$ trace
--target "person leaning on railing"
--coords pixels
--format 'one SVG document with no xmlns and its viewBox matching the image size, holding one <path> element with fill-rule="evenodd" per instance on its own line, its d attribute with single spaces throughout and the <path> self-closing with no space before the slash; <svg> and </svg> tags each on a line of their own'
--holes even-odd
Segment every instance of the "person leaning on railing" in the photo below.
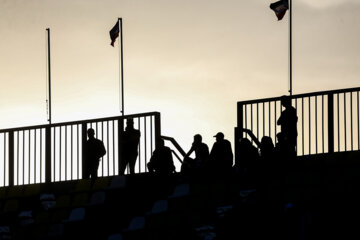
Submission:
<svg viewBox="0 0 360 240">
<path fill-rule="evenodd" d="M 181 168 L 181 172 L 186 174 L 191 173 L 189 174 L 196 173 L 201 173 L 204 169 L 208 163 L 209 159 L 209 150 L 208 145 L 202 142 L 202 137 L 200 134 L 196 134 L 195 136 L 194 134 L 194 140 L 190 149 L 185 156 Z M 189 156 L 194 152 L 195 152 L 195 157 L 194 159 Z"/>
</svg>

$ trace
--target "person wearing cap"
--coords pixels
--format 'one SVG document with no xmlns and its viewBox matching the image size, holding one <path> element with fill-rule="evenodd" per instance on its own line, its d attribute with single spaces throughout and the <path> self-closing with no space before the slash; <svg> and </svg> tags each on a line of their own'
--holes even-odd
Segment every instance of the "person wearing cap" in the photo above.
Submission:
<svg viewBox="0 0 360 240">
<path fill-rule="evenodd" d="M 132 118 L 128 118 L 130 119 L 127 119 L 125 131 L 123 132 L 121 144 L 123 145 L 121 146 L 122 152 L 122 156 L 120 160 L 120 175 L 124 175 L 126 167 L 128 166 L 129 168 L 130 174 L 134 174 L 135 172 L 135 165 L 138 154 L 138 147 L 140 139 L 140 131 L 136 129 L 134 129 L 134 122 Z"/>
<path fill-rule="evenodd" d="M 222 132 L 218 132 L 214 137 L 216 138 L 216 141 L 213 146 L 210 153 L 210 159 L 209 163 L 211 170 L 224 172 L 228 172 L 232 169 L 233 163 L 233 155 L 231 145 L 229 141 L 224 138 L 224 134 Z"/>
</svg>

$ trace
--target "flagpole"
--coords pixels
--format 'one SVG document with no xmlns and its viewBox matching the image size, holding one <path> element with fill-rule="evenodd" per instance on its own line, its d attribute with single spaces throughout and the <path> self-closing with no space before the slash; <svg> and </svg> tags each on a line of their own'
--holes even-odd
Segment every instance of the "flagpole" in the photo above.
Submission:
<svg viewBox="0 0 360 240">
<path fill-rule="evenodd" d="M 123 117 L 124 115 L 124 84 L 123 67 L 123 33 L 122 22 L 122 18 L 119 18 L 118 21 L 119 21 L 120 31 L 120 62 L 121 62 L 120 66 L 120 70 L 121 86 L 121 99 L 122 108 L 121 112 Z"/>
<path fill-rule="evenodd" d="M 47 28 L 48 38 L 48 84 L 49 100 L 49 117 L 48 119 L 50 125 L 52 123 L 51 114 L 51 70 L 50 53 L 50 30 L 51 29 Z"/>
<path fill-rule="evenodd" d="M 289 0 L 289 89 L 290 97 L 292 94 L 292 0 Z"/>
</svg>

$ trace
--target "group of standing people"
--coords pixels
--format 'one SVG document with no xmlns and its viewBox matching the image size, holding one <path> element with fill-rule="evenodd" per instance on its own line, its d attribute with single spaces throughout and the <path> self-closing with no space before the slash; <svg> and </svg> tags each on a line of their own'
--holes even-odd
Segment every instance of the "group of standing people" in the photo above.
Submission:
<svg viewBox="0 0 360 240">
<path fill-rule="evenodd" d="M 256 145 L 256 147 L 252 144 L 250 140 L 246 138 L 239 138 L 239 156 L 235 164 L 236 172 L 245 177 L 264 177 L 270 172 L 276 175 L 280 175 L 287 166 L 293 162 L 292 160 L 296 157 L 297 133 L 297 123 L 298 119 L 295 108 L 291 104 L 291 98 L 288 96 L 281 96 L 281 105 L 285 108 L 281 113 L 280 117 L 278 119 L 276 124 L 280 126 L 281 130 L 276 136 L 278 141 L 274 144 L 270 136 L 263 136 L 260 142 L 249 129 L 243 129 L 242 132 L 246 133 Z"/>
<path fill-rule="evenodd" d="M 130 174 L 135 174 L 135 166 L 136 160 L 138 156 L 138 147 L 140 140 L 140 131 L 134 128 L 134 122 L 132 118 L 127 119 L 125 131 L 123 131 L 119 142 L 119 146 L 121 146 L 122 151 L 122 155 L 119 162 L 120 175 L 124 175 L 126 167 L 128 167 Z M 87 131 L 88 139 L 85 144 L 84 149 L 84 174 L 83 178 L 89 178 L 96 179 L 99 165 L 102 157 L 106 154 L 106 150 L 102 141 L 96 138 L 94 129 L 90 128 Z"/>
<path fill-rule="evenodd" d="M 212 147 L 211 151 L 209 151 L 208 145 L 202 142 L 202 137 L 200 134 L 196 134 L 191 148 L 185 156 L 184 160 L 181 167 L 181 172 L 187 174 L 200 173 L 213 172 L 224 173 L 228 173 L 231 171 L 233 164 L 233 154 L 230 142 L 224 138 L 224 134 L 221 132 L 219 132 L 214 136 L 216 140 Z M 190 155 L 194 152 L 195 154 L 195 158 L 190 158 Z"/>
<path fill-rule="evenodd" d="M 233 169 L 237 173 L 245 175 L 252 171 L 256 166 L 260 165 L 265 166 L 275 159 L 282 164 L 282 161 L 296 156 L 297 120 L 296 110 L 291 104 L 291 98 L 285 95 L 281 99 L 281 104 L 285 109 L 281 114 L 276 124 L 281 126 L 281 131 L 277 135 L 277 143 L 274 145 L 271 137 L 265 136 L 259 141 L 249 129 L 243 129 L 243 132 L 247 133 L 257 146 L 253 146 L 250 140 L 246 138 L 239 139 L 239 151 L 240 155 L 233 166 L 233 154 L 230 142 L 225 138 L 223 133 L 219 132 L 214 136 L 216 140 L 212 147 L 211 152 L 206 144 L 202 142 L 202 136 L 199 134 L 194 135 L 194 140 L 190 149 L 185 156 L 181 168 L 181 172 L 186 173 L 203 172 L 230 173 Z M 124 175 L 127 166 L 131 175 L 135 173 L 135 165 L 138 155 L 138 148 L 141 134 L 139 130 L 135 129 L 133 118 L 127 119 L 125 131 L 123 131 L 119 142 L 122 154 L 119 163 L 120 175 Z M 84 178 L 96 178 L 100 160 L 106 153 L 104 145 L 102 141 L 95 138 L 95 131 L 91 128 L 87 130 L 88 139 L 85 145 Z M 172 152 L 170 148 L 164 145 L 164 139 L 156 139 L 156 148 L 153 153 L 147 166 L 150 172 L 165 175 L 175 172 L 175 168 L 172 156 Z M 191 153 L 195 153 L 195 158 L 190 157 Z"/>
</svg>

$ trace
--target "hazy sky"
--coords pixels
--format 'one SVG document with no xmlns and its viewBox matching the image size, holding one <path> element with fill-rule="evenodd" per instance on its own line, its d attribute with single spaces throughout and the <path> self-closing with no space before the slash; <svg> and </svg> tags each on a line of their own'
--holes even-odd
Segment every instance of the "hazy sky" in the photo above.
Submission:
<svg viewBox="0 0 360 240">
<path fill-rule="evenodd" d="M 46 108 L 47 73 L 46 50 L 46 28 L 51 28 L 52 94 L 53 122 L 58 122 L 119 115 L 119 53 L 118 38 L 114 48 L 110 46 L 109 32 L 119 16 L 123 18 L 124 46 L 125 114 L 153 111 L 160 111 L 162 118 L 162 134 L 176 138 L 186 151 L 190 148 L 194 133 L 202 134 L 205 142 L 211 147 L 214 141 L 213 135 L 220 131 L 225 132 L 225 137 L 232 141 L 236 118 L 236 101 L 279 96 L 288 93 L 288 12 L 282 21 L 278 21 L 269 6 L 272 1 L 266 0 L 150 0 L 4 0 L 0 0 L 0 128 L 5 128 L 47 123 Z M 293 0 L 293 94 L 350 87 L 359 87 L 360 65 L 360 2 L 356 0 Z"/>
</svg>

